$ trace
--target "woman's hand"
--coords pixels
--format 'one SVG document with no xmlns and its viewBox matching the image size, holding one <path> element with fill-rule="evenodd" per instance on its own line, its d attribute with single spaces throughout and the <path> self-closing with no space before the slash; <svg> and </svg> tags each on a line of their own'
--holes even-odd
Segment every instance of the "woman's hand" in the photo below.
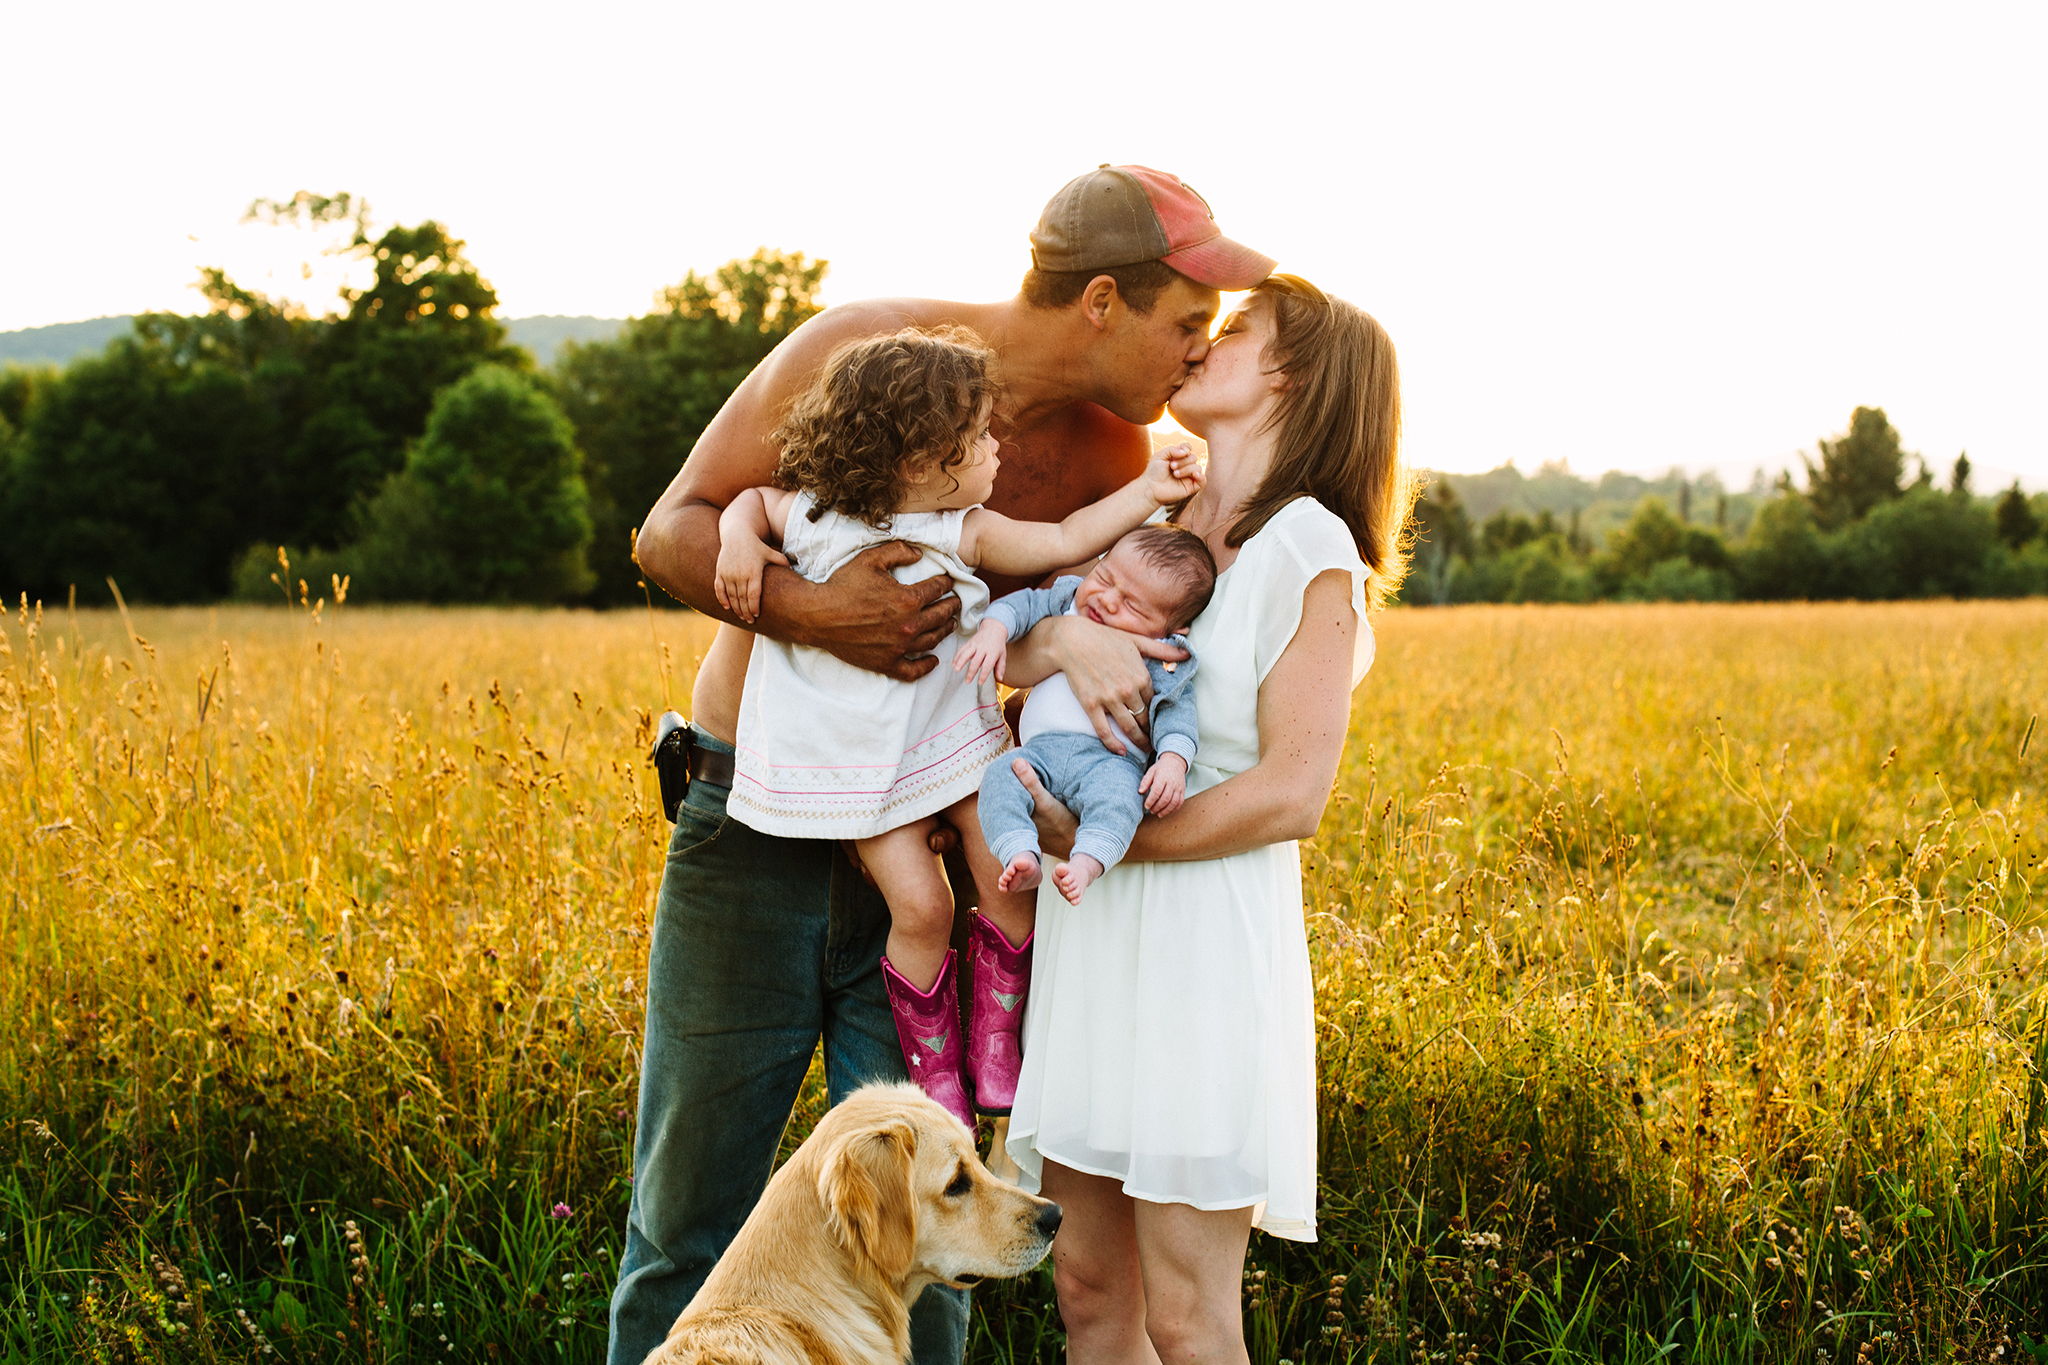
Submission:
<svg viewBox="0 0 2048 1365">
<path fill-rule="evenodd" d="M 1012 770 L 1034 803 L 1033 819 L 1038 831 L 1042 856 L 1062 860 L 1070 858 L 1078 822 L 1069 809 L 1046 790 L 1029 761 L 1020 757 L 1012 760 Z"/>
<path fill-rule="evenodd" d="M 1047 619 L 1009 649 L 1005 681 L 1016 687 L 1032 685 L 1055 672 L 1062 672 L 1102 743 L 1117 754 L 1126 752 L 1116 728 L 1133 737 L 1147 734 L 1152 681 L 1145 660 L 1180 661 L 1188 652 L 1173 645 L 1110 628 L 1079 617 L 1066 616 Z"/>
</svg>

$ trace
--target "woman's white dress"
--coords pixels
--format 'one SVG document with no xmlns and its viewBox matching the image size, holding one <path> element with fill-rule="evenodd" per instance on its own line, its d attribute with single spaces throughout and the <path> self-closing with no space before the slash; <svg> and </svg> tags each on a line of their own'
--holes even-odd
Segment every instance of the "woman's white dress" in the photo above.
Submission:
<svg viewBox="0 0 2048 1365">
<path fill-rule="evenodd" d="M 799 838 L 865 838 L 937 812 L 976 791 L 986 765 L 1011 746 L 993 682 L 977 683 L 952 669 L 955 650 L 977 627 L 988 603 L 987 589 L 958 555 L 965 510 L 895 515 L 885 529 L 831 511 L 811 522 L 812 497 L 799 492 L 789 509 L 782 547 L 801 576 L 821 583 L 866 547 L 895 539 L 920 547 L 922 559 L 894 571 L 899 582 L 914 583 L 942 573 L 952 576 L 961 605 L 958 629 L 934 650 L 938 665 L 916 682 L 905 683 L 849 665 L 824 650 L 755 637 L 736 735 L 735 776 L 727 810 L 744 824 L 768 834 Z"/>
<path fill-rule="evenodd" d="M 1256 1206 L 1255 1226 L 1284 1239 L 1315 1239 L 1316 1117 L 1313 1003 L 1297 844 L 1290 841 L 1207 862 L 1121 863 L 1094 884 L 1075 908 L 1047 883 L 1041 892 L 1020 1076 L 1007 1148 L 1037 1190 L 1045 1160 L 1119 1180 L 1133 1198 L 1210 1209 Z M 1296 632 L 1308 583 L 1329 569 L 1348 571 L 1359 625 L 1353 687 L 1373 658 L 1363 592 L 1367 571 L 1344 522 L 1311 498 L 1289 503 L 1242 547 L 1189 636 L 1200 665 L 1195 684 L 1201 746 L 1187 783 L 1191 796 L 1257 764 L 1259 687 Z"/>
</svg>

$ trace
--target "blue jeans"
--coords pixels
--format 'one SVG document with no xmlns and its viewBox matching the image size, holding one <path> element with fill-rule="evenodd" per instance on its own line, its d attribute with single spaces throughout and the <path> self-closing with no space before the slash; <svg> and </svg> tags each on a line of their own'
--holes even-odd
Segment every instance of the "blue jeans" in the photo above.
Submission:
<svg viewBox="0 0 2048 1365">
<path fill-rule="evenodd" d="M 651 942 L 631 1199 L 619 1280 L 611 1302 L 608 1365 L 637 1365 L 659 1345 L 753 1208 L 770 1177 L 779 1142 L 821 1036 L 831 1103 L 871 1080 L 904 1080 L 907 1075 L 879 964 L 890 923 L 886 905 L 832 841 L 783 839 L 764 835 L 725 815 L 726 788 L 693 781 L 672 833 Z M 967 1293 L 933 1286 L 919 1297 L 910 1320 L 915 1365 L 957 1365 L 963 1355 L 968 1315 Z M 700 732 L 698 743 L 730 752 Z"/>
</svg>

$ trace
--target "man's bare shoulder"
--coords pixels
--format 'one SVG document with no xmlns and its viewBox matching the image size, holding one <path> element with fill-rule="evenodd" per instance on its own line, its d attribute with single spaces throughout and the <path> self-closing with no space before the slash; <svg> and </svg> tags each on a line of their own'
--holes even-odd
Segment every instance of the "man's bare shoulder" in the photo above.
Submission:
<svg viewBox="0 0 2048 1365">
<path fill-rule="evenodd" d="M 914 298 L 880 298 L 852 301 L 834 305 L 805 322 L 789 339 L 792 343 L 801 339 L 813 347 L 822 346 L 828 349 L 850 340 L 893 333 L 908 327 L 935 327 L 948 324 L 976 328 L 989 306 L 942 300 Z"/>
</svg>

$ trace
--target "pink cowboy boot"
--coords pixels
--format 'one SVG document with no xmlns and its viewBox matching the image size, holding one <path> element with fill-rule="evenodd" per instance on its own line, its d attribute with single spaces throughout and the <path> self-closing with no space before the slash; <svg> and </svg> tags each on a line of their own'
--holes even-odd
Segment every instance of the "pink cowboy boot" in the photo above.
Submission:
<svg viewBox="0 0 2048 1365">
<path fill-rule="evenodd" d="M 969 1039 L 967 1049 L 967 1074 L 973 1085 L 976 1109 L 985 1114 L 1008 1115 L 1012 1109 L 1021 1063 L 1021 1026 L 1024 1002 L 1029 989 L 1033 935 L 1013 948 L 996 925 L 978 913 L 971 920 L 969 949 L 973 965 L 973 997 L 969 1014 Z"/>
<path fill-rule="evenodd" d="M 886 988 L 903 1053 L 911 1076 L 927 1095 L 973 1130 L 975 1124 L 974 1111 L 967 1101 L 962 1070 L 963 1048 L 959 1034 L 959 1018 L 954 970 L 955 954 L 949 948 L 942 968 L 930 992 L 919 992 L 883 957 L 882 962 Z"/>
</svg>

